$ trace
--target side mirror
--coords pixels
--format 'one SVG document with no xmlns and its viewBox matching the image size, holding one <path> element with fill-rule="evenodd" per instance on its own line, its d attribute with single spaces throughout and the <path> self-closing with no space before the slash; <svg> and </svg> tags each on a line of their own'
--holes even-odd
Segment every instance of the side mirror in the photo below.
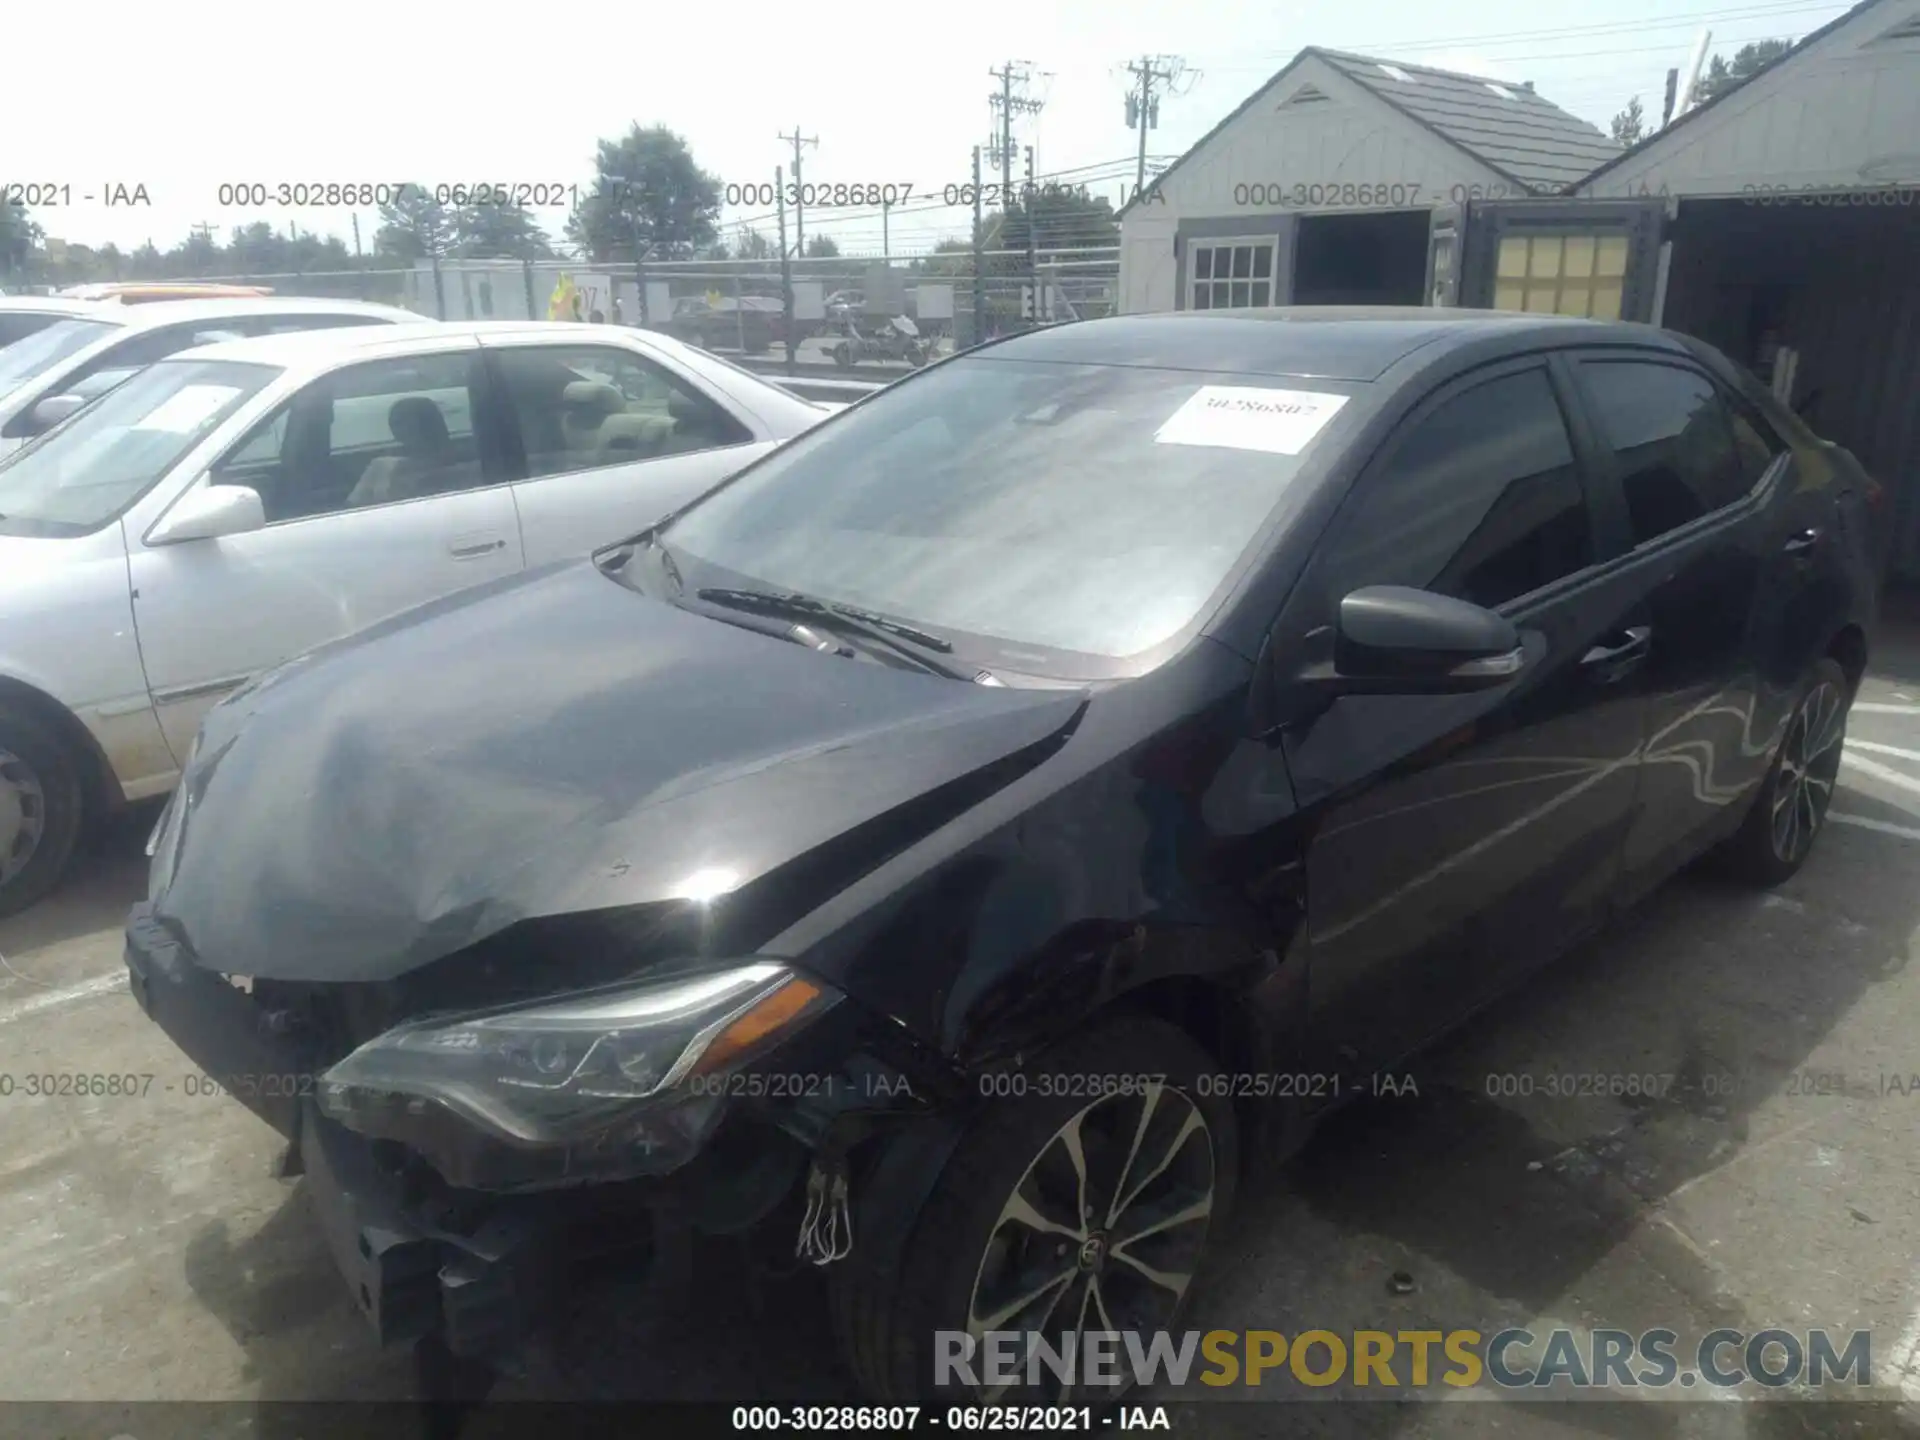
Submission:
<svg viewBox="0 0 1920 1440">
<path fill-rule="evenodd" d="M 87 398 L 76 394 L 56 394 L 42 399 L 31 410 L 28 419 L 29 432 L 35 435 L 44 433 L 79 411 L 89 403 Z"/>
<path fill-rule="evenodd" d="M 1523 671 L 1527 659 L 1518 631 L 1509 619 L 1469 602 L 1406 587 L 1378 586 L 1354 591 L 1341 600 L 1331 662 L 1309 667 L 1299 679 L 1324 694 L 1455 694 L 1497 688 Z"/>
<path fill-rule="evenodd" d="M 228 485 L 204 485 L 190 493 L 160 523 L 147 539 L 149 544 L 167 544 L 216 538 L 259 530 L 266 524 L 262 498 L 256 490 L 248 487 Z"/>
</svg>

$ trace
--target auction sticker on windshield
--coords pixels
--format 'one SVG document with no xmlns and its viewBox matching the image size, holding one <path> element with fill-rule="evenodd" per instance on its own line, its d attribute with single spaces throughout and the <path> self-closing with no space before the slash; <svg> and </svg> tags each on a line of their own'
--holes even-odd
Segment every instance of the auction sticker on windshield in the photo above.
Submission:
<svg viewBox="0 0 1920 1440">
<path fill-rule="evenodd" d="M 240 393 L 237 388 L 217 385 L 187 385 L 158 406 L 132 428 L 186 434 L 194 430 L 216 415 L 227 403 Z"/>
<path fill-rule="evenodd" d="M 1297 456 L 1348 400 L 1346 396 L 1321 392 L 1229 386 L 1202 386 L 1155 432 L 1155 443 L 1234 448 Z"/>
</svg>

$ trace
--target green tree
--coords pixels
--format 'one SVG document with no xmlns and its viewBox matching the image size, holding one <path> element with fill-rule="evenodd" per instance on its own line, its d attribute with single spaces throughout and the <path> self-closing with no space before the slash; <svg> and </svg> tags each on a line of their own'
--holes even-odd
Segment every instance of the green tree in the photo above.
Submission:
<svg viewBox="0 0 1920 1440">
<path fill-rule="evenodd" d="M 551 258 L 554 253 L 549 237 L 529 209 L 523 205 L 476 204 L 456 208 L 450 219 L 451 238 L 450 253 L 456 256 L 537 260 Z"/>
<path fill-rule="evenodd" d="M 378 207 L 381 223 L 372 240 L 375 255 L 411 264 L 423 258 L 446 256 L 453 239 L 453 218 L 447 207 L 436 201 L 430 187 L 414 184 L 403 185 L 394 199 Z"/>
<path fill-rule="evenodd" d="M 1036 248 L 1043 250 L 1112 246 L 1119 244 L 1119 224 L 1109 199 L 1079 189 L 1041 186 L 1028 201 L 1019 199 L 988 221 L 988 249 L 1026 249 L 1029 207 Z"/>
<path fill-rule="evenodd" d="M 908 268 L 912 273 L 945 279 L 959 279 L 971 277 L 973 244 L 967 240 L 948 239 L 937 242 L 930 253 L 911 261 Z"/>
<path fill-rule="evenodd" d="M 813 258 L 832 258 L 840 256 L 841 252 L 836 241 L 829 235 L 817 233 L 805 242 L 805 256 Z"/>
<path fill-rule="evenodd" d="M 684 139 L 664 126 L 643 127 L 635 123 L 623 138 L 598 141 L 593 187 L 579 201 L 567 223 L 566 234 L 596 262 L 635 258 L 636 252 L 671 258 L 688 257 L 715 239 L 722 192 L 719 179 L 698 167 Z"/>
<path fill-rule="evenodd" d="M 169 267 L 176 276 L 191 278 L 218 274 L 223 271 L 227 251 L 213 239 L 210 227 L 201 226 L 193 229 L 185 241 L 166 253 Z"/>
<path fill-rule="evenodd" d="M 1740 84 L 1792 48 L 1792 41 L 1787 39 L 1770 39 L 1742 45 L 1729 63 L 1722 55 L 1715 54 L 1694 89 L 1695 104 L 1704 104 Z"/>
<path fill-rule="evenodd" d="M 0 201 L 0 275 L 9 279 L 25 276 L 37 267 L 38 248 L 42 235 L 39 226 L 32 220 L 23 204 L 10 200 Z"/>
<path fill-rule="evenodd" d="M 1644 112 L 1639 96 L 1634 96 L 1622 111 L 1615 114 L 1610 121 L 1610 130 L 1613 139 L 1623 145 L 1630 146 L 1642 139 L 1646 133 Z"/>
<path fill-rule="evenodd" d="M 742 225 L 738 229 L 733 247 L 734 258 L 745 260 L 773 260 L 778 258 L 778 247 L 774 240 L 765 233 L 750 226 Z"/>
</svg>

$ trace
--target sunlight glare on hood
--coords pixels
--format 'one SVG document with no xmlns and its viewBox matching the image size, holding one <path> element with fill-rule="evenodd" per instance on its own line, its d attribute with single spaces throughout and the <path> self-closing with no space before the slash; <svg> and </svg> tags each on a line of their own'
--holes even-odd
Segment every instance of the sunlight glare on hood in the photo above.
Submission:
<svg viewBox="0 0 1920 1440">
<path fill-rule="evenodd" d="M 685 877 L 673 891 L 674 898 L 703 903 L 709 902 L 731 891 L 738 884 L 740 876 L 733 870 L 709 867 L 698 870 Z"/>
</svg>

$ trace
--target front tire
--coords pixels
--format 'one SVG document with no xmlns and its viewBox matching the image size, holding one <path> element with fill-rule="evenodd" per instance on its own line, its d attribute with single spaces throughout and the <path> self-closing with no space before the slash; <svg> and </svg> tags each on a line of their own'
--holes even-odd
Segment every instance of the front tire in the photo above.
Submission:
<svg viewBox="0 0 1920 1440">
<path fill-rule="evenodd" d="M 62 740 L 35 717 L 16 708 L 0 705 L 0 918 L 17 913 L 36 903 L 57 885 L 67 869 L 81 830 L 83 794 L 79 767 Z"/>
<path fill-rule="evenodd" d="M 1740 882 L 1765 888 L 1782 883 L 1803 867 L 1826 817 L 1839 767 L 1853 691 L 1839 663 L 1825 657 L 1814 665 L 1803 685 L 1775 760 L 1747 818 L 1715 856 L 1723 873 Z"/>
<path fill-rule="evenodd" d="M 1000 1390 L 985 1383 L 983 1332 L 1039 1332 L 1064 1353 L 1068 1333 L 1173 1330 L 1186 1307 L 1195 1275 L 1230 1212 L 1238 1167 L 1236 1123 L 1229 1100 L 1201 1092 L 1216 1065 L 1186 1034 L 1156 1019 L 1127 1016 L 1073 1038 L 1014 1074 L 1016 1092 L 987 1101 L 960 1142 L 913 1226 L 901 1263 L 885 1276 L 852 1270 L 836 1275 L 836 1285 L 866 1287 L 862 1294 L 836 1293 L 834 1306 L 843 1356 L 864 1390 L 885 1403 L 967 1403 L 981 1401 L 1106 1404 L 1119 1398 L 1125 1386 L 1060 1388 L 1043 1362 L 1039 1392 L 1023 1384 Z M 942 1353 L 937 1331 L 975 1335 L 974 1372 L 981 1386 L 935 1372 Z"/>
</svg>

